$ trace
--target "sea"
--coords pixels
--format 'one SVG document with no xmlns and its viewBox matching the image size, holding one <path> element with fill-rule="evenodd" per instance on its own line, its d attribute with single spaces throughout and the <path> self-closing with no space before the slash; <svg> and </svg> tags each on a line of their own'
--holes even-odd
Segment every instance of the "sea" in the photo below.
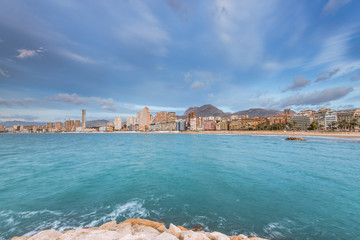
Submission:
<svg viewBox="0 0 360 240">
<path fill-rule="evenodd" d="M 273 239 L 360 239 L 360 139 L 350 139 L 309 137 L 303 142 L 285 141 L 285 136 L 246 136 L 242 135 L 111 133 L 86 134 L 62 133 L 56 134 L 0 134 L 0 239 L 10 239 L 15 236 L 32 235 L 42 230 L 53 228 L 59 231 L 82 227 L 94 227 L 110 221 L 121 222 L 128 218 L 142 218 L 189 227 L 198 224 L 204 226 L 206 231 L 218 231 L 228 235 L 247 234 Z"/>
</svg>

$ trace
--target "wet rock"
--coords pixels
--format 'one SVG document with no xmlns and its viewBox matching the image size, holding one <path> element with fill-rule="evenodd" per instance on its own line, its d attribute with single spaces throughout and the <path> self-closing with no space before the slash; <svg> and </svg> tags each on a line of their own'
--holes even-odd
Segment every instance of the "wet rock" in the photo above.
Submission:
<svg viewBox="0 0 360 240">
<path fill-rule="evenodd" d="M 143 219 L 128 219 L 123 222 L 125 223 L 130 223 L 131 225 L 135 225 L 135 224 L 147 226 L 155 228 L 155 229 L 161 226 L 162 225 L 164 225 L 164 223 L 159 223 L 154 221 Z"/>
<path fill-rule="evenodd" d="M 166 229 L 165 225 L 163 225 L 159 227 L 156 229 L 160 232 L 164 232 L 167 231 L 167 227 Z"/>
<path fill-rule="evenodd" d="M 204 228 L 205 227 L 199 224 L 197 224 L 192 226 L 191 226 L 190 230 L 197 231 L 202 231 Z"/>
</svg>

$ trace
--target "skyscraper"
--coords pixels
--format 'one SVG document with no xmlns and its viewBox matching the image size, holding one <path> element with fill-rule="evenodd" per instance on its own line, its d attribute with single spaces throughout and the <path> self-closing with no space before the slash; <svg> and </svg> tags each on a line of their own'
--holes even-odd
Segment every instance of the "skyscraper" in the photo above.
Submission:
<svg viewBox="0 0 360 240">
<path fill-rule="evenodd" d="M 114 124 L 114 129 L 117 130 L 121 130 L 122 126 L 122 118 L 120 117 L 115 117 Z"/>
<path fill-rule="evenodd" d="M 144 109 L 138 112 L 137 113 L 137 117 L 138 123 L 141 129 L 142 130 L 146 130 L 148 127 L 150 123 L 150 115 L 149 108 L 145 107 Z"/>
<path fill-rule="evenodd" d="M 86 128 L 86 110 L 84 109 L 82 109 L 82 127 L 83 129 Z"/>
</svg>

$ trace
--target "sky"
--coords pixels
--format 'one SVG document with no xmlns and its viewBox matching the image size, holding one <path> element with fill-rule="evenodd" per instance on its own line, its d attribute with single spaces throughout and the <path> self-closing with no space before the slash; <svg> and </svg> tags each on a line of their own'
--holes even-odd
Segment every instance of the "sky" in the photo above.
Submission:
<svg viewBox="0 0 360 240">
<path fill-rule="evenodd" d="M 179 116 L 189 107 L 211 104 L 226 112 L 234 112 L 251 108 L 281 109 L 288 108 L 297 111 L 325 107 L 333 109 L 360 108 L 360 1 L 342 0 L 212 0 L 105 0 L 101 1 L 95 0 L 0 0 L 0 121 L 14 120 L 37 121 L 61 121 L 66 118 L 81 119 L 81 109 L 87 109 L 87 120 L 112 119 L 116 116 L 133 116 L 146 105 L 152 111 L 175 111 Z"/>
</svg>

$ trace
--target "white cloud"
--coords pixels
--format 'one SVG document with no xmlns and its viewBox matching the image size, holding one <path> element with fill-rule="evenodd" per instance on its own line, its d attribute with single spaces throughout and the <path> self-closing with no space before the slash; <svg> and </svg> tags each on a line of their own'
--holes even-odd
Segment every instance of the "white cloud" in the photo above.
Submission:
<svg viewBox="0 0 360 240">
<path fill-rule="evenodd" d="M 74 61 L 75 61 L 86 64 L 92 64 L 96 63 L 96 61 L 90 58 L 85 57 L 80 55 L 67 50 L 60 50 L 59 53 L 64 56 Z"/>
<path fill-rule="evenodd" d="M 305 68 L 308 69 L 322 65 L 329 64 L 334 64 L 334 63 L 346 60 L 346 53 L 347 55 L 349 49 L 349 45 L 348 42 L 353 38 L 354 32 L 353 30 L 349 30 L 331 37 L 325 40 L 320 52 L 315 57 L 309 64 L 305 65 Z"/>
<path fill-rule="evenodd" d="M 326 14 L 331 14 L 337 11 L 339 8 L 348 3 L 352 1 L 350 0 L 329 0 L 323 8 L 323 13 Z"/>
<path fill-rule="evenodd" d="M 53 96 L 49 96 L 45 98 L 49 101 L 55 101 L 60 102 L 71 103 L 79 105 L 87 105 L 92 103 L 96 103 L 100 105 L 102 109 L 110 111 L 116 111 L 117 109 L 115 101 L 111 98 L 90 97 L 82 97 L 74 93 L 72 94 L 63 93 L 59 93 L 59 94 Z"/>
<path fill-rule="evenodd" d="M 7 71 L 4 70 L 0 68 L 0 75 L 4 77 L 8 77 L 6 78 L 10 77 L 10 76 Z"/>
<path fill-rule="evenodd" d="M 45 51 L 47 51 L 41 47 L 40 48 L 36 50 L 26 49 L 20 49 L 16 50 L 20 53 L 15 57 L 22 59 L 29 58 L 37 56 L 41 53 Z"/>
<path fill-rule="evenodd" d="M 204 82 L 198 81 L 194 81 L 196 82 L 193 82 L 190 88 L 195 90 L 202 89 L 206 87 L 206 84 Z"/>
</svg>

